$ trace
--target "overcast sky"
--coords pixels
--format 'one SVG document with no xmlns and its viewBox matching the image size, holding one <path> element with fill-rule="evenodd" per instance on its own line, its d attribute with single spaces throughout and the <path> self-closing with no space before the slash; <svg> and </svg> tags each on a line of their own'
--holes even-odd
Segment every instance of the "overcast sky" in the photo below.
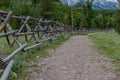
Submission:
<svg viewBox="0 0 120 80">
<path fill-rule="evenodd" d="M 80 0 L 62 0 L 60 1 L 65 1 L 69 3 L 70 5 L 71 1 L 73 1 L 75 3 L 79 2 Z M 117 0 L 107 0 L 105 1 L 110 1 L 117 2 Z M 94 0 L 96 1 L 98 0 Z"/>
<path fill-rule="evenodd" d="M 106 0 L 109 1 L 115 1 L 116 2 L 118 0 Z"/>
<path fill-rule="evenodd" d="M 108 0 L 106 1 L 111 1 L 116 2 L 118 0 Z M 75 2 L 81 1 L 79 0 L 71 0 Z"/>
<path fill-rule="evenodd" d="M 116 2 L 118 0 L 106 0 L 108 1 L 112 1 Z"/>
</svg>

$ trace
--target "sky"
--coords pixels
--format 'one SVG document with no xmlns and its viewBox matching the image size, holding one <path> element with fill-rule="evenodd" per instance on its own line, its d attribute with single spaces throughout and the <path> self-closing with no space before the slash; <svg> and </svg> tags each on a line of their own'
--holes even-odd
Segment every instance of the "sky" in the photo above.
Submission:
<svg viewBox="0 0 120 80">
<path fill-rule="evenodd" d="M 108 0 L 106 1 L 111 1 L 116 2 L 118 0 Z"/>
<path fill-rule="evenodd" d="M 74 4 L 80 1 L 81 0 L 61 0 L 61 1 L 65 1 L 69 3 L 70 5 L 71 3 L 71 1 L 73 1 Z M 105 1 L 117 2 L 117 0 L 107 0 Z M 94 0 L 96 1 L 98 0 Z"/>
<path fill-rule="evenodd" d="M 118 0 L 105 0 L 107 1 L 111 1 L 116 2 Z M 80 0 L 73 0 L 71 1 L 77 2 Z"/>
</svg>

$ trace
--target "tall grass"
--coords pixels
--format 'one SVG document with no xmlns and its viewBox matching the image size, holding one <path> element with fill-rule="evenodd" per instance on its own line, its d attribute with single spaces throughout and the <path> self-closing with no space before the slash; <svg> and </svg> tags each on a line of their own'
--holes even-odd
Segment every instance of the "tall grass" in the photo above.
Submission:
<svg viewBox="0 0 120 80">
<path fill-rule="evenodd" d="M 65 40 L 69 39 L 70 35 L 64 35 L 66 36 L 62 35 L 58 40 L 53 41 L 49 42 L 49 41 L 40 46 L 37 47 L 27 52 L 23 55 L 20 53 L 13 58 L 15 61 L 14 67 L 13 67 L 11 75 L 10 75 L 8 80 L 25 80 L 26 75 L 30 74 L 29 73 L 28 70 L 27 63 L 31 62 L 29 61 L 37 62 L 36 56 L 45 57 L 46 57 L 50 54 L 47 53 L 47 49 L 55 49 L 58 45 L 62 44 Z M 2 39 L 0 41 L 1 45 L 0 46 L 2 46 L 2 49 L 0 49 L 4 51 L 9 50 L 11 52 L 14 50 L 16 45 L 12 48 L 10 48 L 6 49 L 6 46 L 9 46 L 4 41 L 6 40 Z M 0 56 L 3 55 L 3 56 L 6 55 L 6 56 L 9 54 L 0 54 Z M 30 45 L 32 43 L 31 41 Z M 24 40 L 23 38 L 22 40 Z"/>
<path fill-rule="evenodd" d="M 116 33 L 107 33 L 101 32 L 103 33 L 93 33 L 89 34 L 89 36 L 93 41 L 93 43 L 96 43 L 94 45 L 98 50 L 100 53 L 107 55 L 112 59 L 114 66 L 113 64 L 113 68 L 115 68 L 116 72 L 117 70 L 119 74 L 120 70 L 120 35 Z"/>
</svg>

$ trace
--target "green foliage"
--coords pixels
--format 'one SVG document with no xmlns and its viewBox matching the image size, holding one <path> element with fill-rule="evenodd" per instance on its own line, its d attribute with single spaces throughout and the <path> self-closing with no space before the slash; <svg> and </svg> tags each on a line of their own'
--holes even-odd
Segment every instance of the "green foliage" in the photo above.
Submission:
<svg viewBox="0 0 120 80">
<path fill-rule="evenodd" d="M 76 17 L 75 17 L 75 20 L 79 20 L 75 22 L 79 22 L 79 23 L 75 23 L 76 25 L 81 25 L 79 26 L 80 28 L 88 28 L 89 29 L 89 28 L 92 28 L 94 23 L 93 17 L 94 18 L 94 15 L 95 15 L 94 12 L 96 12 L 92 9 L 93 0 L 87 0 L 86 4 L 84 4 L 80 2 L 80 3 L 78 3 L 75 5 L 75 9 L 77 9 L 77 13 L 79 13 L 77 15 L 75 15 Z M 79 15 L 78 15 L 79 14 Z M 77 19 L 76 19 L 77 18 Z"/>
<path fill-rule="evenodd" d="M 120 34 L 120 0 L 118 0 L 119 4 L 118 9 L 116 13 L 116 17 L 115 24 L 116 22 L 115 26 L 115 30 Z"/>
<path fill-rule="evenodd" d="M 68 25 L 71 25 L 71 11 L 70 6 L 61 3 L 60 0 L 16 0 L 0 0 L 0 8 L 1 10 L 10 11 L 10 10 L 14 12 L 14 14 L 23 16 L 22 15 L 26 16 L 28 15 L 34 17 L 40 18 L 53 20 L 61 22 Z M 87 29 L 94 28 L 105 29 L 114 28 L 115 26 L 116 31 L 120 32 L 119 25 L 119 9 L 117 12 L 112 10 L 93 10 L 92 6 L 93 2 L 93 0 L 86 0 L 88 1 L 84 4 L 80 2 L 73 6 L 72 5 L 73 15 L 73 23 L 75 28 L 80 29 L 86 28 Z M 21 24 L 20 24 L 21 22 L 17 20 L 11 20 L 10 22 L 14 28 L 18 28 Z M 64 0 L 66 1 L 66 4 L 68 4 L 67 1 L 68 0 Z"/>
<path fill-rule="evenodd" d="M 7 80 L 17 80 L 17 74 L 15 72 L 11 72 L 10 75 L 9 75 Z"/>
<path fill-rule="evenodd" d="M 97 29 L 95 28 L 100 29 L 107 29 L 114 28 L 116 22 L 113 22 L 116 20 L 115 15 L 116 15 L 116 11 L 114 10 L 93 10 L 92 7 L 92 1 L 90 0 L 88 0 L 86 4 L 81 3 L 77 3 L 74 7 L 75 11 L 74 9 L 74 26 L 78 28 L 79 29 L 85 28 L 88 29 L 92 28 L 93 29 Z"/>
<path fill-rule="evenodd" d="M 9 11 L 10 10 L 9 7 L 10 1 L 8 0 L 0 0 L 0 10 Z"/>
<path fill-rule="evenodd" d="M 29 5 L 30 9 L 29 7 L 29 13 L 27 15 L 33 16 L 31 17 L 41 18 L 41 13 L 40 15 L 41 11 L 41 4 L 31 4 Z"/>
<path fill-rule="evenodd" d="M 41 0 L 32 0 L 32 4 L 38 4 L 40 1 Z"/>
<path fill-rule="evenodd" d="M 18 55 L 16 55 L 14 59 L 15 61 L 15 63 L 13 69 L 14 72 L 17 73 L 21 72 L 22 69 L 23 71 L 26 66 L 26 63 L 24 59 L 25 59 L 25 56 L 20 54 Z"/>
<path fill-rule="evenodd" d="M 10 8 L 15 14 L 20 15 L 21 15 L 21 10 L 20 10 L 22 6 L 23 3 L 24 5 L 24 0 L 16 0 L 18 1 L 14 0 L 10 0 Z M 25 11 L 26 7 L 25 8 L 25 9 L 23 7 L 23 13 Z"/>
<path fill-rule="evenodd" d="M 55 7 L 56 5 L 55 10 L 54 18 L 52 18 L 56 21 L 63 22 L 61 23 L 68 24 L 68 14 L 69 8 L 68 10 L 69 7 L 68 6 L 61 3 L 57 3 L 59 2 L 55 3 Z"/>
<path fill-rule="evenodd" d="M 93 1 L 94 0 L 87 0 L 86 4 L 83 6 L 83 10 L 84 18 L 85 18 L 87 23 L 85 24 L 87 24 L 86 28 L 91 28 L 92 26 L 92 19 L 94 16 L 94 12 L 92 7 Z"/>
<path fill-rule="evenodd" d="M 41 5 L 40 4 L 36 4 L 28 3 L 23 0 L 16 0 L 18 1 L 14 0 L 10 0 L 10 9 L 15 13 L 13 14 L 27 16 L 28 15 L 34 17 L 38 17 L 39 18 L 40 17 Z M 36 1 L 39 2 L 39 0 Z"/>
<path fill-rule="evenodd" d="M 56 2 L 60 2 L 60 0 L 53 0 Z"/>
<path fill-rule="evenodd" d="M 45 19 L 53 19 L 55 12 L 54 14 L 55 10 L 55 3 L 54 5 L 53 0 L 43 0 L 45 1 L 41 2 L 41 8 L 42 6 L 41 13 L 42 17 Z"/>
<path fill-rule="evenodd" d="M 10 0 L 0 0 L 0 6 L 9 7 L 9 6 L 8 3 L 9 5 Z"/>
</svg>

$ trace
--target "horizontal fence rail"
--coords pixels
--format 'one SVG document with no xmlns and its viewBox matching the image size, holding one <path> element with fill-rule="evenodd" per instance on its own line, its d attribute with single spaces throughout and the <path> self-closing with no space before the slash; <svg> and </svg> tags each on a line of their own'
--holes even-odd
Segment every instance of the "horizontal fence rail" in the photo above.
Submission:
<svg viewBox="0 0 120 80">
<path fill-rule="evenodd" d="M 11 53 L 5 58 L 4 59 L 0 57 L 0 67 L 1 69 L 5 69 L 5 71 L 4 71 L 2 76 L 0 80 L 7 80 L 9 74 L 13 66 L 14 62 L 14 60 L 12 60 L 14 56 L 18 54 L 20 52 L 24 52 L 36 47 L 39 46 L 47 41 L 49 41 L 57 39 L 60 37 L 61 33 L 66 33 L 70 31 L 71 31 L 71 27 L 67 25 L 65 25 L 57 21 L 47 20 L 43 20 L 38 18 L 34 18 L 29 16 L 25 17 L 26 16 L 19 16 L 13 15 L 13 13 L 11 10 L 9 13 L 2 11 L 0 11 L 1 22 L 0 23 L 0 38 L 6 38 L 6 43 L 7 41 L 8 46 L 12 47 L 16 45 L 15 44 L 19 47 Z M 10 20 L 15 20 L 19 21 L 19 25 L 18 23 L 17 28 L 14 28 L 14 27 L 11 22 L 15 22 Z M 33 40 L 34 42 L 34 44 L 30 46 L 27 45 Z M 21 37 L 24 37 L 25 39 L 25 41 L 23 42 L 21 41 Z M 12 36 L 12 41 L 11 39 Z"/>
</svg>

